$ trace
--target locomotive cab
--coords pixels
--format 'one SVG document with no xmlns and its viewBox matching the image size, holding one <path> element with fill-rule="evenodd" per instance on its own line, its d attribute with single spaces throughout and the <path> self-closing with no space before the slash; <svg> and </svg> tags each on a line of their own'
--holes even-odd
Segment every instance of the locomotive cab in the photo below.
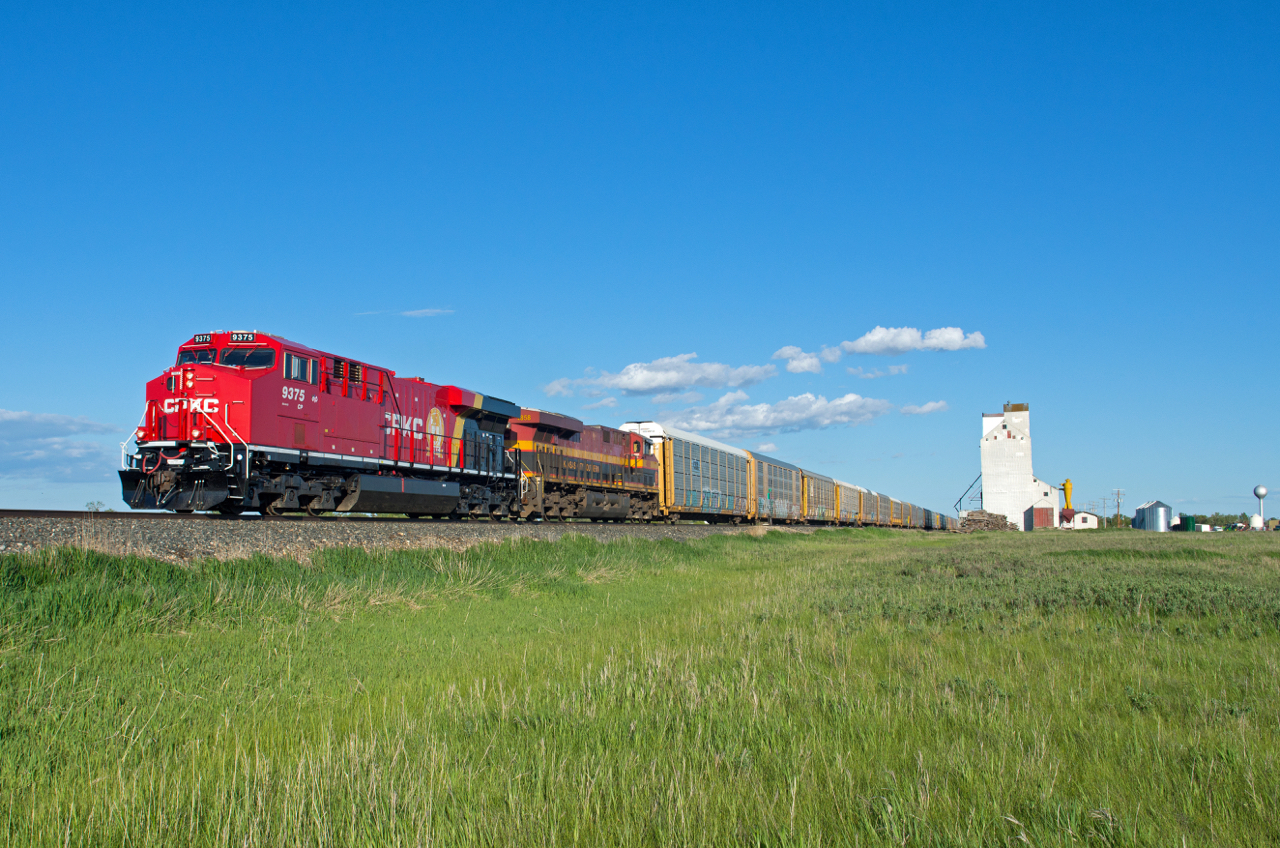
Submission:
<svg viewBox="0 0 1280 848">
<path fill-rule="evenodd" d="M 247 460 L 252 431 L 252 411 L 256 394 L 265 394 L 282 381 L 282 364 L 292 364 L 292 357 L 285 352 L 281 340 L 263 333 L 238 331 L 198 334 L 180 346 L 173 366 L 146 385 L 146 411 L 134 435 L 138 453 L 130 457 L 121 473 L 124 498 L 133 508 L 189 511 L 219 508 L 239 493 L 234 466 Z"/>
</svg>

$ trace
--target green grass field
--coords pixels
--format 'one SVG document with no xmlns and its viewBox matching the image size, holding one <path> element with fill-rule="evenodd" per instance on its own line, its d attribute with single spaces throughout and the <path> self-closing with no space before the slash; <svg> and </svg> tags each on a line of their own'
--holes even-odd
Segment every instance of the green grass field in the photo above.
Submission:
<svg viewBox="0 0 1280 848">
<path fill-rule="evenodd" d="M 70 550 L 0 558 L 0 815 L 4 845 L 1130 845 L 1259 845 L 1280 843 L 1280 534 L 1043 533 L 962 536 L 861 530 L 601 545 L 582 538 L 481 547 L 468 552 L 321 552 L 309 566 L 266 558 L 184 567 Z"/>
</svg>

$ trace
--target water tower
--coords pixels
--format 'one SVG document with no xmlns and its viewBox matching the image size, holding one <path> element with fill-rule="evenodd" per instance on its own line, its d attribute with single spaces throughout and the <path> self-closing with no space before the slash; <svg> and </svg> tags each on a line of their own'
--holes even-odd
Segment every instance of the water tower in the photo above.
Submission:
<svg viewBox="0 0 1280 848">
<path fill-rule="evenodd" d="M 1259 516 L 1263 518 L 1263 525 L 1265 528 L 1265 515 L 1263 511 L 1263 501 L 1268 492 L 1265 486 L 1259 485 L 1254 488 L 1253 493 L 1259 500 Z"/>
</svg>

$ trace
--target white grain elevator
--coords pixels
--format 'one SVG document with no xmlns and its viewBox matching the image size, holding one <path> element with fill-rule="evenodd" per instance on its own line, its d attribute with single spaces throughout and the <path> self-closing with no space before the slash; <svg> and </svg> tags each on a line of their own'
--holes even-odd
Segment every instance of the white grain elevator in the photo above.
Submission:
<svg viewBox="0 0 1280 848">
<path fill-rule="evenodd" d="M 982 413 L 981 465 L 982 477 L 982 507 L 988 512 L 1005 515 L 1010 522 L 1025 530 L 1057 526 L 1060 511 L 1059 490 L 1035 477 L 1032 470 L 1032 454 L 1029 403 L 1006 403 L 1002 413 Z"/>
</svg>

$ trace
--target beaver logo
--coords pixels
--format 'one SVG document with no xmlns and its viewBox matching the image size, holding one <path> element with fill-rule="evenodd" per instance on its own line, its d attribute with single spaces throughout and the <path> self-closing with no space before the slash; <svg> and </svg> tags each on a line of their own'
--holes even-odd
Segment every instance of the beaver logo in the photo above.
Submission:
<svg viewBox="0 0 1280 848">
<path fill-rule="evenodd" d="M 444 440 L 445 430 L 444 417 L 438 408 L 432 408 L 427 420 L 427 433 L 431 436 L 432 451 L 435 459 L 443 459 L 444 453 Z"/>
</svg>

